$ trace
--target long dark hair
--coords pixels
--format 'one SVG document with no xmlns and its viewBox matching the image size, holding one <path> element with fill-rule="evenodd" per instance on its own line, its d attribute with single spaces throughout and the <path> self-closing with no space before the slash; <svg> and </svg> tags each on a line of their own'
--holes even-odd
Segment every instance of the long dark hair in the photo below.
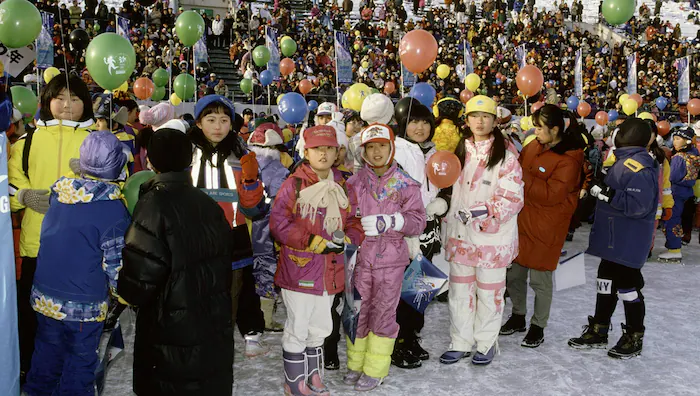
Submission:
<svg viewBox="0 0 700 396">
<path fill-rule="evenodd" d="M 586 131 L 585 126 L 579 123 L 573 113 L 562 109 L 555 105 L 547 104 L 542 107 L 533 113 L 532 118 L 533 124 L 538 127 L 545 126 L 551 129 L 555 127 L 559 129 L 558 135 L 562 140 L 550 149 L 554 152 L 561 155 L 568 151 L 576 149 L 585 149 L 586 143 L 582 136 Z M 569 118 L 569 124 L 567 128 L 565 119 Z"/>
<path fill-rule="evenodd" d="M 77 121 L 82 122 L 94 118 L 91 95 L 87 86 L 82 79 L 74 75 L 69 75 L 62 73 L 53 78 L 47 85 L 41 95 L 40 104 L 41 106 L 39 114 L 40 120 L 45 121 L 49 121 L 54 119 L 50 106 L 52 99 L 58 97 L 63 89 L 69 89 L 71 94 L 76 96 L 83 102 L 83 110 L 82 117 Z"/>
<path fill-rule="evenodd" d="M 495 126 L 491 133 L 494 138 L 489 155 L 489 159 L 487 165 L 487 169 L 491 169 L 505 159 L 507 145 L 505 136 L 498 126 Z M 460 141 L 455 151 L 455 155 L 460 159 L 462 169 L 464 168 L 466 160 L 466 148 L 464 144 L 464 140 L 474 137 L 471 131 L 467 126 L 464 139 Z M 494 124 L 495 120 L 496 116 L 494 116 Z"/>
</svg>

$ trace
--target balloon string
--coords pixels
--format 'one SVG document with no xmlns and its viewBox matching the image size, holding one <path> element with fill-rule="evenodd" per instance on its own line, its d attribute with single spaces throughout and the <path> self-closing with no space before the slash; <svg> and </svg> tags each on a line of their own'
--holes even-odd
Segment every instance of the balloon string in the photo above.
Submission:
<svg viewBox="0 0 700 396">
<path fill-rule="evenodd" d="M 61 34 L 61 42 L 63 53 L 64 66 L 66 82 L 66 88 L 68 92 L 68 97 L 70 105 L 69 106 L 69 113 L 72 121 L 73 121 L 72 104 L 71 92 L 69 78 L 69 71 L 67 62 L 66 51 L 66 46 L 63 23 L 63 18 L 61 14 L 61 10 L 59 8 L 59 22 Z"/>
</svg>

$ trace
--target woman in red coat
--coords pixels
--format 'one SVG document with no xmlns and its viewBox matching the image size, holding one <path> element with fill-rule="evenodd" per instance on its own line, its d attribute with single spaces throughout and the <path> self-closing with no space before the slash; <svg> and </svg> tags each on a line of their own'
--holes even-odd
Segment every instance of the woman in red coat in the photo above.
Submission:
<svg viewBox="0 0 700 396">
<path fill-rule="evenodd" d="M 527 330 L 525 320 L 528 271 L 530 276 L 530 286 L 535 292 L 535 305 L 529 331 L 520 346 L 535 348 L 544 341 L 543 330 L 548 320 L 552 297 L 552 273 L 556 268 L 567 233 L 570 219 L 576 208 L 581 185 L 580 175 L 584 157 L 583 150 L 585 143 L 581 135 L 585 129 L 576 120 L 573 114 L 548 103 L 532 115 L 537 139 L 529 143 L 522 151 L 520 158 L 523 173 L 525 205 L 518 217 L 519 253 L 507 275 L 507 289 L 513 305 L 512 315 L 502 327 L 499 334 L 506 335 Z"/>
</svg>

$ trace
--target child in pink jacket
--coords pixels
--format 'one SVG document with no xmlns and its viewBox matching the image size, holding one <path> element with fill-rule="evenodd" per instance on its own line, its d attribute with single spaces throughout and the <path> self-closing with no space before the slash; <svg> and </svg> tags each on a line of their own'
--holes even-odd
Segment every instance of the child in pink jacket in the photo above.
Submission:
<svg viewBox="0 0 700 396">
<path fill-rule="evenodd" d="M 356 288 L 362 299 L 355 342 L 347 340 L 349 373 L 343 378 L 346 384 L 355 385 L 355 390 L 366 391 L 376 388 L 388 374 L 395 340 L 399 329 L 396 319 L 396 311 L 399 301 L 405 265 L 409 260 L 408 248 L 403 236 L 419 236 L 426 226 L 426 216 L 420 190 L 420 184 L 399 168 L 394 159 L 394 134 L 390 127 L 382 124 L 372 124 L 363 130 L 361 139 L 362 157 L 367 164 L 348 180 L 348 195 L 351 202 L 357 202 L 357 206 L 353 208 L 355 217 L 360 219 L 366 237 L 360 246 L 354 275 Z"/>
</svg>

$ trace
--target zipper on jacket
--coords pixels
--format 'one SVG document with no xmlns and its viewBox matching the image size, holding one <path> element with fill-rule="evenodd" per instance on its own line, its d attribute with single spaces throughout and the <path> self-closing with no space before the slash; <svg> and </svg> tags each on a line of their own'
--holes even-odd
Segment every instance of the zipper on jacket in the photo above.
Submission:
<svg viewBox="0 0 700 396">
<path fill-rule="evenodd" d="M 336 290 L 337 287 L 335 279 L 335 276 L 333 276 L 333 282 L 332 280 L 334 290 Z M 332 261 L 333 265 L 333 269 L 335 270 L 335 266 L 337 262 L 334 258 Z"/>
<path fill-rule="evenodd" d="M 61 166 L 63 137 L 62 132 L 63 125 L 62 124 L 62 120 L 59 120 L 59 126 L 58 130 L 59 136 L 59 146 L 57 170 L 57 181 L 61 176 Z"/>
</svg>

